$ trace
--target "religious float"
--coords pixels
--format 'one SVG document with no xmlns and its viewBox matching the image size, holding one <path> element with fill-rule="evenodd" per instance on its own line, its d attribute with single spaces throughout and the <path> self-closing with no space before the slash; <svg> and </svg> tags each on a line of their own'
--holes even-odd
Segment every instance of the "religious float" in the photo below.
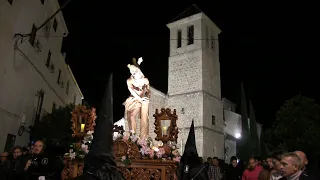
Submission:
<svg viewBox="0 0 320 180">
<path fill-rule="evenodd" d="M 113 146 L 115 156 L 117 163 L 118 169 L 123 175 L 126 180 L 136 179 L 147 180 L 151 179 L 160 180 L 173 180 L 177 179 L 176 171 L 178 163 L 180 160 L 180 154 L 176 144 L 178 136 L 178 128 L 176 122 L 178 118 L 175 110 L 161 108 L 160 112 L 157 108 L 154 116 L 155 121 L 154 123 L 156 136 L 154 140 L 150 138 L 143 139 L 133 132 L 125 132 L 122 126 L 114 125 L 114 142 Z M 78 141 L 71 145 L 69 153 L 65 153 L 64 162 L 65 167 L 62 172 L 62 179 L 67 180 L 72 179 L 78 176 L 82 175 L 84 157 L 89 152 L 89 148 L 92 140 L 96 116 L 94 108 L 88 109 L 84 106 L 77 106 L 72 112 L 72 125 L 73 135 Z"/>
<path fill-rule="evenodd" d="M 176 145 L 178 137 L 178 128 L 176 122 L 178 118 L 175 110 L 162 108 L 160 111 L 156 108 L 154 116 L 154 131 L 156 135 L 154 141 L 149 135 L 149 110 L 150 88 L 149 81 L 141 71 L 139 66 L 142 61 L 142 57 L 137 60 L 133 58 L 133 65 L 128 65 L 131 75 L 127 80 L 128 88 L 131 94 L 124 103 L 125 109 L 125 118 L 128 122 L 129 128 L 129 132 L 125 132 L 123 127 L 115 125 L 113 128 L 114 134 L 113 150 L 117 164 L 118 170 L 123 174 L 124 178 L 128 180 L 133 179 L 148 180 L 152 179 L 157 180 L 173 180 L 177 179 L 177 167 L 180 160 L 180 154 Z M 71 147 L 69 153 L 65 153 L 65 167 L 62 173 L 62 179 L 67 180 L 82 175 L 84 157 L 90 150 L 90 145 L 93 138 L 94 127 L 96 118 L 95 109 L 88 109 L 83 106 L 77 106 L 72 112 L 72 127 L 73 135 L 77 140 Z M 140 128 L 139 134 L 136 134 L 138 116 L 139 116 Z"/>
<path fill-rule="evenodd" d="M 132 179 L 138 179 L 147 180 L 151 179 L 160 180 L 172 180 L 177 179 L 176 172 L 178 163 L 180 160 L 180 154 L 176 144 L 178 136 L 178 129 L 176 123 L 177 118 L 176 111 L 162 108 L 159 112 L 157 108 L 154 115 L 155 121 L 154 123 L 156 136 L 154 141 L 150 138 L 144 139 L 139 137 L 133 133 L 122 134 L 123 129 L 118 127 L 114 129 L 117 134 L 114 143 L 114 152 L 118 164 L 118 168 L 127 180 Z"/>
</svg>

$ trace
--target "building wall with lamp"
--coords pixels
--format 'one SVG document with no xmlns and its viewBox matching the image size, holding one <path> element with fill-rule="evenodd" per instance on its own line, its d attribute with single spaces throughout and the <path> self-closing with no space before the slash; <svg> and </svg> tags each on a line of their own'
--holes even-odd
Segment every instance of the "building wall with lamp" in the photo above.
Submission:
<svg viewBox="0 0 320 180">
<path fill-rule="evenodd" d="M 236 156 L 237 151 L 236 147 L 237 139 L 242 137 L 241 136 L 241 115 L 235 112 L 236 108 L 235 104 L 229 100 L 225 98 L 222 99 L 224 110 L 223 109 L 224 115 L 224 119 L 225 145 L 225 162 L 229 164 L 231 156 Z"/>
<path fill-rule="evenodd" d="M 23 146 L 27 145 L 29 138 L 29 134 L 25 131 L 20 137 L 18 134 L 19 127 L 24 126 L 27 128 L 46 114 L 51 112 L 53 108 L 66 105 L 72 103 L 81 104 L 83 96 L 70 68 L 65 62 L 65 54 L 61 53 L 61 50 L 63 38 L 67 36 L 68 31 L 61 11 L 42 28 L 38 30 L 35 36 L 29 36 L 33 29 L 38 27 L 60 8 L 57 0 L 47 1 L 34 0 L 26 1 L 20 1 L 14 0 L 3 2 L 0 7 L 0 76 L 0 151 L 3 151 L 6 145 L 7 137 L 15 139 L 14 144 Z"/>
<path fill-rule="evenodd" d="M 226 150 L 225 157 L 225 162 L 229 163 L 230 159 L 232 156 L 236 156 L 237 150 L 236 148 L 237 140 L 241 138 L 242 130 L 242 119 L 240 114 L 236 113 L 236 105 L 232 102 L 229 100 L 225 98 L 222 99 L 222 100 L 224 108 L 224 119 L 225 125 L 224 129 L 225 135 L 225 146 Z M 261 135 L 262 125 L 258 123 L 257 123 L 257 128 L 258 134 L 259 140 Z M 248 125 L 250 129 L 250 119 L 248 119 Z"/>
</svg>

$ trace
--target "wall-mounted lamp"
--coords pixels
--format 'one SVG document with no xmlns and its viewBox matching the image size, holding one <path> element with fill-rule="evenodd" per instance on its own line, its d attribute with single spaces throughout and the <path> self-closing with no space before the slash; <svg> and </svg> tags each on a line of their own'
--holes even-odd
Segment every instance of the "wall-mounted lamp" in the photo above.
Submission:
<svg viewBox="0 0 320 180">
<path fill-rule="evenodd" d="M 24 124 L 25 124 L 26 120 L 26 114 L 24 112 L 21 119 L 21 123 Z"/>
<path fill-rule="evenodd" d="M 24 112 L 21 118 L 21 124 L 18 130 L 18 135 L 21 136 L 22 136 L 24 132 L 26 132 L 30 133 L 31 132 L 27 129 L 26 129 L 25 125 L 26 119 L 26 115 Z"/>
<path fill-rule="evenodd" d="M 240 139 L 241 138 L 241 134 L 239 133 L 235 133 L 235 138 Z"/>
</svg>

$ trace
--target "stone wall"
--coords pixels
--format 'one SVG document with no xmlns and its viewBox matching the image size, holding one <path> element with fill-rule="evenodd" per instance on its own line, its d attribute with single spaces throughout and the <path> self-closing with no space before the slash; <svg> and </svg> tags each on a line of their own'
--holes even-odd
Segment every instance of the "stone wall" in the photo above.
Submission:
<svg viewBox="0 0 320 180">
<path fill-rule="evenodd" d="M 165 94 L 158 90 L 154 88 L 151 88 L 150 106 L 149 111 L 149 133 L 150 137 L 155 138 L 156 134 L 154 132 L 154 124 L 155 120 L 153 116 L 155 113 L 156 109 L 167 108 L 166 105 L 167 100 L 167 96 Z"/>
<path fill-rule="evenodd" d="M 168 95 L 170 96 L 178 94 L 188 93 L 198 91 L 202 89 L 202 74 L 201 49 L 197 50 L 196 50 L 180 55 L 169 57 L 169 63 L 168 86 Z"/>
<path fill-rule="evenodd" d="M 215 156 L 220 158 L 224 158 L 224 131 L 223 110 L 223 106 L 221 100 L 209 94 L 205 93 L 203 93 L 203 123 L 204 137 L 203 156 L 207 158 L 208 157 L 213 157 Z"/>
<path fill-rule="evenodd" d="M 220 99 L 221 99 L 221 92 L 220 73 L 220 63 L 217 54 L 213 52 L 211 48 L 204 48 L 202 52 L 202 81 L 203 79 L 202 85 L 203 91 L 204 91 Z"/>
<path fill-rule="evenodd" d="M 204 139 L 203 150 L 203 155 L 202 153 L 203 158 L 212 157 L 217 157 L 223 159 L 224 159 L 224 134 L 218 131 L 212 130 L 214 129 L 203 128 L 203 135 Z"/>
<path fill-rule="evenodd" d="M 172 109 L 176 109 L 179 117 L 177 124 L 180 129 L 178 144 L 184 146 L 188 136 L 191 121 L 194 120 L 197 147 L 199 155 L 205 158 L 216 156 L 224 159 L 223 106 L 221 101 L 220 66 L 218 54 L 218 31 L 212 27 L 213 23 L 208 21 L 208 19 L 202 12 L 167 25 L 170 30 L 170 39 L 175 39 L 170 42 L 169 70 L 168 79 L 168 107 Z M 177 48 L 177 33 L 180 29 L 182 33 L 182 39 L 187 39 L 187 28 L 194 25 L 194 44 L 188 45 L 186 41 L 182 41 L 182 46 Z M 205 29 L 211 32 L 206 33 Z"/>
<path fill-rule="evenodd" d="M 225 162 L 228 163 L 230 162 L 230 159 L 232 156 L 236 156 L 236 140 L 232 139 L 225 139 L 225 147 L 228 148 L 225 158 Z"/>
</svg>

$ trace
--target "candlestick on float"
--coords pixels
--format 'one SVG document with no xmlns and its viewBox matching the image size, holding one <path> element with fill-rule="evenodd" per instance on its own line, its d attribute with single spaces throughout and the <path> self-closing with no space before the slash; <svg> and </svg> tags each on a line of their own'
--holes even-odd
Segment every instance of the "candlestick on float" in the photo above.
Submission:
<svg viewBox="0 0 320 180">
<path fill-rule="evenodd" d="M 78 117 L 78 121 L 80 128 L 79 132 L 82 133 L 84 133 L 85 127 L 85 123 L 83 122 L 82 115 L 79 115 Z"/>
<path fill-rule="evenodd" d="M 80 132 L 83 133 L 85 128 L 85 124 L 81 124 L 81 127 Z"/>
<path fill-rule="evenodd" d="M 154 115 L 153 116 L 155 117 L 155 121 L 154 126 L 155 124 L 155 129 L 154 131 L 156 134 L 157 135 L 155 139 L 157 141 L 161 141 L 163 142 L 163 146 L 161 146 L 165 149 L 167 156 L 170 152 L 170 147 L 168 144 L 169 141 L 177 143 L 178 133 L 178 129 L 176 123 L 176 121 L 178 118 L 176 114 L 176 110 L 173 110 L 173 112 L 168 108 L 166 109 L 162 108 L 160 112 L 159 112 L 157 108 L 156 111 Z"/>
<path fill-rule="evenodd" d="M 161 120 L 162 134 L 162 136 L 168 136 L 168 132 L 170 127 L 171 120 Z"/>
</svg>

